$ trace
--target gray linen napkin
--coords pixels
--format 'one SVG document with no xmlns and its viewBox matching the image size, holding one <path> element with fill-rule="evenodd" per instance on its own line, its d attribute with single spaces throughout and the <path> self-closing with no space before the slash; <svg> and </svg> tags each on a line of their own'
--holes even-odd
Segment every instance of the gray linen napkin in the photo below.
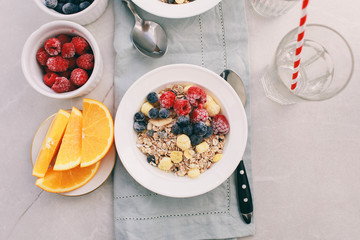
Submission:
<svg viewBox="0 0 360 240">
<path fill-rule="evenodd" d="M 168 51 L 165 56 L 159 59 L 151 59 L 142 55 L 133 47 L 129 37 L 134 21 L 126 5 L 119 0 L 114 0 L 115 20 L 115 31 L 114 46 L 117 54 L 115 65 L 115 106 L 117 106 L 125 92 L 132 83 L 146 72 L 164 65 L 176 63 L 186 63 L 200 65 L 218 73 L 222 72 L 225 67 L 230 68 L 236 71 L 244 81 L 248 91 L 249 90 L 248 47 L 247 26 L 245 15 L 244 4 L 243 0 L 224 0 L 214 8 L 201 15 L 185 19 L 166 19 L 157 17 L 138 9 L 139 13 L 144 19 L 156 21 L 162 25 L 168 34 Z M 239 213 L 236 192 L 234 174 L 216 189 L 200 196 L 182 199 L 171 198 L 159 195 L 144 188 L 129 175 L 118 158 L 114 172 L 114 218 L 116 239 L 211 239 L 235 238 L 254 234 L 254 224 L 245 225 Z M 243 158 L 247 169 L 250 184 L 252 184 L 250 141 L 250 132 L 246 150 Z M 246 109 L 250 125 L 250 111 L 248 103 Z"/>
</svg>

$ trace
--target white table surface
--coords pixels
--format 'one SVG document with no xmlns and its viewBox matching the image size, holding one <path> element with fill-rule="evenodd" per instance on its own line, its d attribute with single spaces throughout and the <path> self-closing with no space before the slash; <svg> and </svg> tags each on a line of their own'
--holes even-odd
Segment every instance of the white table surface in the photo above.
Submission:
<svg viewBox="0 0 360 240">
<path fill-rule="evenodd" d="M 298 24 L 299 5 L 289 13 L 281 17 L 269 19 L 258 16 L 246 2 L 249 33 L 250 75 L 251 79 L 252 136 L 253 194 L 255 210 L 256 235 L 243 239 L 335 239 L 359 240 L 360 234 L 360 93 L 360 74 L 356 65 L 352 80 L 349 85 L 341 94 L 330 100 L 323 102 L 281 106 L 267 99 L 263 92 L 260 79 L 272 57 L 276 47 L 283 35 Z M 52 19 L 39 10 L 32 1 L 0 1 L 0 77 L 1 102 L 0 111 L 1 162 L 0 173 L 0 239 L 114 239 L 112 199 L 112 181 L 111 177 L 97 190 L 87 195 L 79 197 L 66 197 L 45 192 L 34 185 L 35 178 L 31 174 L 30 152 L 31 140 L 39 124 L 46 118 L 60 108 L 69 108 L 73 105 L 81 107 L 82 98 L 59 101 L 45 97 L 34 91 L 26 81 L 21 71 L 20 58 L 23 45 L 29 35 L 41 25 Z M 360 59 L 360 0 L 339 1 L 333 0 L 310 0 L 308 22 L 325 24 L 338 30 L 349 42 L 353 49 L 356 64 Z M 114 105 L 112 86 L 114 66 L 113 33 L 114 26 L 112 0 L 105 13 L 98 21 L 86 26 L 94 35 L 100 45 L 105 63 L 105 69 L 102 81 L 96 89 L 87 96 L 104 102 L 112 110 Z"/>
</svg>

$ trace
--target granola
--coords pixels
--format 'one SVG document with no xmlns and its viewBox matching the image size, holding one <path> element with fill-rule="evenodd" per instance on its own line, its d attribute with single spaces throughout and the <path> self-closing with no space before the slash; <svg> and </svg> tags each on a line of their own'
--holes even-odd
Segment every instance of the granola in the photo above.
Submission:
<svg viewBox="0 0 360 240">
<path fill-rule="evenodd" d="M 229 126 L 225 116 L 221 115 L 217 115 L 213 117 L 206 115 L 206 119 L 193 116 L 195 109 L 202 109 L 202 103 L 206 102 L 207 97 L 204 91 L 198 87 L 191 89 L 188 95 L 189 86 L 184 86 L 176 84 L 166 87 L 158 92 L 159 99 L 153 99 L 154 95 L 152 91 L 151 99 L 147 98 L 148 101 L 144 103 L 139 112 L 134 116 L 134 129 L 138 132 L 136 145 L 139 150 L 147 156 L 147 159 L 150 164 L 164 171 L 172 172 L 178 176 L 188 176 L 191 178 L 196 178 L 202 173 L 211 168 L 213 164 L 221 159 Z M 163 119 L 158 116 L 151 116 L 149 105 L 153 108 L 158 107 L 169 107 L 168 110 L 167 118 Z M 191 107 L 191 112 L 187 109 L 187 105 L 177 109 L 176 101 L 180 99 L 189 99 L 193 98 L 197 103 L 193 103 Z M 144 118 L 149 119 L 141 125 L 145 124 L 146 128 L 136 129 L 137 123 L 142 122 Z M 190 126 L 191 131 L 186 132 L 185 127 Z M 172 101 L 172 92 L 177 96 Z M 215 122 L 217 118 L 225 122 Z M 138 116 L 141 112 L 147 117 Z M 211 98 L 212 104 L 216 104 L 216 102 Z M 197 95 L 190 96 L 195 91 Z M 212 105 L 208 109 L 215 107 Z M 176 130 L 176 127 L 180 129 L 180 131 Z M 152 103 L 148 103 L 149 99 Z"/>
</svg>

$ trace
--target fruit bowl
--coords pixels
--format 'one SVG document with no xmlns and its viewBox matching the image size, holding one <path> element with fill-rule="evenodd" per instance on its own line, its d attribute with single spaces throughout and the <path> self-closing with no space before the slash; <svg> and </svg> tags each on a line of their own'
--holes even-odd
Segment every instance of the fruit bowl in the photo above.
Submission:
<svg viewBox="0 0 360 240">
<path fill-rule="evenodd" d="M 98 44 L 93 36 L 87 29 L 76 23 L 61 20 L 55 21 L 43 25 L 29 36 L 23 48 L 21 59 L 22 70 L 25 77 L 28 82 L 35 90 L 44 95 L 52 98 L 63 99 L 67 99 L 84 95 L 89 93 L 94 89 L 101 79 L 103 68 L 103 62 Z M 79 88 L 73 91 L 61 93 L 57 93 L 55 92 L 45 84 L 43 80 L 44 74 L 43 70 L 37 61 L 36 56 L 38 49 L 42 47 L 47 39 L 57 36 L 60 34 L 65 34 L 75 36 L 80 36 L 86 40 L 92 50 L 94 58 L 94 66 L 91 74 L 85 84 Z"/>
<path fill-rule="evenodd" d="M 80 24 L 83 25 L 89 24 L 97 19 L 102 15 L 106 8 L 108 3 L 108 0 L 95 0 L 85 9 L 77 13 L 71 14 L 63 14 L 56 11 L 45 6 L 45 0 L 34 0 L 35 3 L 41 10 L 55 19 L 72 21 Z"/>
<path fill-rule="evenodd" d="M 196 0 L 188 3 L 180 4 L 170 4 L 162 2 L 158 0 L 132 0 L 135 4 L 144 10 L 150 13 L 161 17 L 168 18 L 185 18 L 195 16 L 207 11 L 213 7 L 222 0 Z"/>
<path fill-rule="evenodd" d="M 119 104 L 115 120 L 115 130 L 114 134 L 116 147 L 121 160 L 124 166 L 132 177 L 138 182 L 146 188 L 152 191 L 165 196 L 182 198 L 196 196 L 207 192 L 215 188 L 225 181 L 233 172 L 236 168 L 242 157 L 246 146 L 247 136 L 247 119 L 244 109 L 238 96 L 231 86 L 218 75 L 207 69 L 198 66 L 185 64 L 176 64 L 158 68 L 140 77 L 127 91 Z M 187 177 L 180 177 L 152 166 L 147 162 L 146 157 L 136 146 L 137 135 L 133 128 L 133 117 L 142 105 L 147 94 L 151 91 L 157 91 L 173 84 L 190 84 L 198 86 L 204 89 L 207 93 L 211 95 L 221 107 L 221 113 L 226 116 L 229 122 L 231 131 L 226 135 L 226 142 L 224 148 L 222 159 L 213 166 L 198 177 L 194 179 Z"/>
</svg>

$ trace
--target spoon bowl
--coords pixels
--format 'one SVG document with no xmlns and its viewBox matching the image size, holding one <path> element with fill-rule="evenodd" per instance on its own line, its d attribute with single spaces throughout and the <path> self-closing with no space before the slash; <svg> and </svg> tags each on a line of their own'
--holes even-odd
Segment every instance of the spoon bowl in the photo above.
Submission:
<svg viewBox="0 0 360 240">
<path fill-rule="evenodd" d="M 166 53 L 167 47 L 167 39 L 166 34 L 163 28 L 158 24 L 154 22 L 150 21 L 143 21 L 141 22 L 136 22 L 132 32 L 132 40 L 135 47 L 143 54 L 147 56 L 157 58 L 162 57 Z"/>
<path fill-rule="evenodd" d="M 162 57 L 166 53 L 167 49 L 167 37 L 166 33 L 162 27 L 158 24 L 152 21 L 144 21 L 137 13 L 134 4 L 129 0 L 122 0 L 127 3 L 127 5 L 133 14 L 135 19 L 135 23 L 134 27 L 132 31 L 131 37 L 133 44 L 138 51 L 146 56 L 157 58 Z"/>
<path fill-rule="evenodd" d="M 244 84 L 242 80 L 239 75 L 232 70 L 228 69 L 225 69 L 220 75 L 222 78 L 230 84 L 238 95 L 244 107 L 245 107 L 246 103 L 246 92 Z"/>
</svg>

